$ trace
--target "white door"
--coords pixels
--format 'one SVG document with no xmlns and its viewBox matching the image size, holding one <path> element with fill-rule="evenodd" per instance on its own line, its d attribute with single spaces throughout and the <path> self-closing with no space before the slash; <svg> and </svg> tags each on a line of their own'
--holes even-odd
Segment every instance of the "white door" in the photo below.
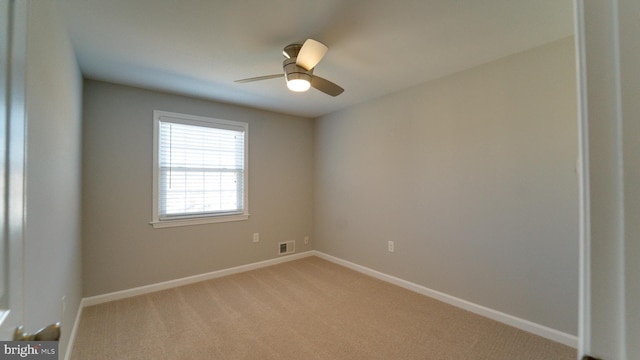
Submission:
<svg viewBox="0 0 640 360">
<path fill-rule="evenodd" d="M 22 252 L 23 244 L 22 237 L 24 218 L 24 190 L 23 186 L 24 176 L 25 116 L 24 90 L 25 80 L 26 28 L 27 7 L 26 1 L 14 0 L 0 0 L 0 149 L 0 323 L 0 340 L 11 340 L 15 327 L 24 323 L 23 304 L 23 259 Z"/>
</svg>

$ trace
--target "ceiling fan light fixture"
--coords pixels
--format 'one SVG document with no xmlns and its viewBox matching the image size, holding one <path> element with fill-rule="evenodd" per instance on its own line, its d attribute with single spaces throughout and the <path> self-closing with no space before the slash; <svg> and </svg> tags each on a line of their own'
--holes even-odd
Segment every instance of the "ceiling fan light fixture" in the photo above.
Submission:
<svg viewBox="0 0 640 360">
<path fill-rule="evenodd" d="M 291 91 L 298 92 L 303 92 L 307 91 L 310 87 L 310 83 L 308 80 L 304 79 L 290 79 L 292 80 L 287 80 L 287 86 Z"/>
</svg>

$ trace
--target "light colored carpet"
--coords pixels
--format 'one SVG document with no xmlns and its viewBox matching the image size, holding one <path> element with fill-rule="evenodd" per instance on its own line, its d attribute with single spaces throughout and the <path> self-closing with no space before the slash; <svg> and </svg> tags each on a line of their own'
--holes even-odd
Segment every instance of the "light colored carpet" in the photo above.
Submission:
<svg viewBox="0 0 640 360">
<path fill-rule="evenodd" d="M 572 360 L 577 358 L 576 350 L 364 275 L 316 257 L 310 257 L 269 267 L 154 293 L 88 307 L 83 311 L 72 356 L 72 360 L 241 359 L 436 359 Z"/>
</svg>

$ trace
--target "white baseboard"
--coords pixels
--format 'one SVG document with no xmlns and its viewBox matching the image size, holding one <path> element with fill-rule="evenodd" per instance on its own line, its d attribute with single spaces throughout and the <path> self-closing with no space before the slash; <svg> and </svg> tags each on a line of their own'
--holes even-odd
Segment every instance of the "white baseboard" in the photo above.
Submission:
<svg viewBox="0 0 640 360">
<path fill-rule="evenodd" d="M 84 307 L 95 305 L 107 302 L 150 293 L 212 279 L 266 267 L 311 256 L 315 256 L 362 273 L 415 292 L 514 327 L 577 349 L 578 337 L 498 311 L 413 283 L 357 264 L 314 250 L 286 256 L 197 275 L 105 294 L 83 298 L 81 301 L 69 341 L 65 360 L 69 360 L 75 339 L 77 327 Z"/>
<path fill-rule="evenodd" d="M 105 294 L 83 298 L 82 303 L 86 306 L 90 306 L 111 301 L 118 300 L 131 297 L 150 293 L 212 279 L 239 273 L 257 269 L 311 256 L 316 254 L 312 251 L 308 251 L 249 264 L 234 267 L 197 275 L 134 288 Z"/>
<path fill-rule="evenodd" d="M 351 262 L 314 250 L 314 255 L 337 264 L 401 287 L 432 298 L 471 312 L 491 319 L 528 332 L 577 349 L 579 339 L 575 336 L 523 319 L 495 310 L 431 289 Z"/>
</svg>

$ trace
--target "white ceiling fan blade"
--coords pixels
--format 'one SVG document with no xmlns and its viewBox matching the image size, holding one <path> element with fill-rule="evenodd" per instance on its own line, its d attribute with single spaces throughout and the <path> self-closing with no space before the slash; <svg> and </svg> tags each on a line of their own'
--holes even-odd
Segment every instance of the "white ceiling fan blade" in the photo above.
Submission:
<svg viewBox="0 0 640 360">
<path fill-rule="evenodd" d="M 300 66 L 306 70 L 310 70 L 314 68 L 324 56 L 328 49 L 327 46 L 315 40 L 311 39 L 307 39 L 304 43 L 298 54 L 296 61 L 296 65 Z"/>
<path fill-rule="evenodd" d="M 248 78 L 244 79 L 236 80 L 233 82 L 240 83 L 244 83 L 258 81 L 265 80 L 269 79 L 276 78 L 284 77 L 284 74 L 275 74 L 273 75 L 268 75 L 256 77 Z"/>
</svg>

